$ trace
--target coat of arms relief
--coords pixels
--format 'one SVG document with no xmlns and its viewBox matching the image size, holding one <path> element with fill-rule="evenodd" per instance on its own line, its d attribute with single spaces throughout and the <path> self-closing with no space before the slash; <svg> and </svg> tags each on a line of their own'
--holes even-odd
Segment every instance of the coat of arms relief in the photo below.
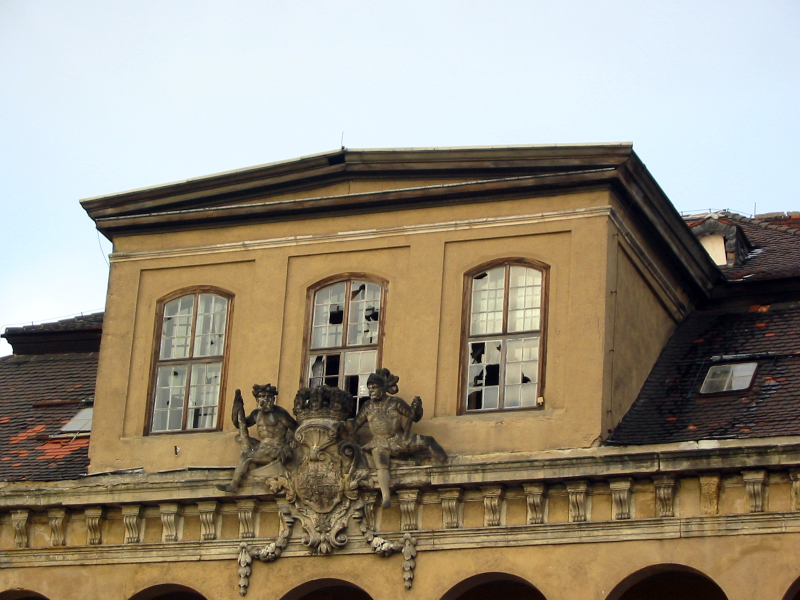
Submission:
<svg viewBox="0 0 800 600">
<path fill-rule="evenodd" d="M 447 455 L 434 438 L 411 433 L 411 425 L 422 418 L 422 402 L 417 396 L 410 404 L 396 395 L 398 378 L 387 369 L 379 369 L 368 378 L 369 397 L 356 413 L 356 399 L 341 389 L 325 386 L 299 389 L 294 400 L 293 416 L 275 404 L 277 389 L 270 384 L 252 387 L 258 407 L 246 416 L 242 395 L 237 389 L 233 409 L 233 423 L 239 430 L 240 459 L 230 484 L 218 486 L 223 491 L 235 493 L 243 479 L 254 466 L 271 473 L 264 480 L 265 487 L 278 498 L 281 526 L 277 539 L 260 548 L 241 542 L 239 556 L 240 595 L 247 594 L 253 559 L 269 562 L 277 560 L 286 548 L 298 521 L 303 531 L 302 543 L 314 554 L 329 554 L 348 545 L 347 529 L 351 522 L 357 524 L 365 543 L 378 555 L 385 557 L 402 552 L 405 586 L 410 589 L 414 576 L 416 539 L 406 532 L 402 539 L 392 540 L 378 536 L 373 510 L 378 497 L 372 481 L 377 480 L 383 507 L 390 505 L 390 458 L 411 456 L 428 457 L 436 464 L 446 463 Z M 372 438 L 362 446 L 356 439 L 356 432 L 366 425 Z M 255 426 L 259 439 L 249 436 L 249 428 Z"/>
</svg>

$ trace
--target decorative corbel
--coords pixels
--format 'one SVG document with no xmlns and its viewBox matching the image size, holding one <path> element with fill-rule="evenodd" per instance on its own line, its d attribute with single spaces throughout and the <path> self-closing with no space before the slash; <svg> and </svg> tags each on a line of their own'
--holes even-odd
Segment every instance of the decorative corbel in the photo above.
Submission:
<svg viewBox="0 0 800 600">
<path fill-rule="evenodd" d="M 244 539 L 255 538 L 255 533 L 254 520 L 256 509 L 258 504 L 256 500 L 248 499 L 242 499 L 236 501 L 239 523 L 239 538 Z"/>
<path fill-rule="evenodd" d="M 502 501 L 504 494 L 504 490 L 503 486 L 496 485 L 494 486 L 482 486 L 481 489 L 483 493 L 484 503 L 484 527 L 497 527 L 501 525 L 502 505 Z"/>
<path fill-rule="evenodd" d="M 674 517 L 675 475 L 656 475 L 653 479 L 655 488 L 656 504 L 656 517 Z"/>
<path fill-rule="evenodd" d="M 376 528 L 376 520 L 375 511 L 377 499 L 377 491 L 365 491 L 362 496 L 364 505 L 363 514 L 364 522 L 367 528 L 374 531 Z"/>
<path fill-rule="evenodd" d="M 48 510 L 48 517 L 50 528 L 50 542 L 51 546 L 61 546 L 65 545 L 65 536 L 63 524 L 66 516 L 66 508 L 54 508 Z"/>
<path fill-rule="evenodd" d="M 217 529 L 216 516 L 219 502 L 215 501 L 205 501 L 197 503 L 201 527 L 201 540 L 213 540 L 217 539 Z"/>
<path fill-rule="evenodd" d="M 765 508 L 765 490 L 767 479 L 767 474 L 766 470 L 753 470 L 751 471 L 743 471 L 742 474 L 745 485 L 746 494 L 749 512 L 754 513 L 764 512 Z"/>
<path fill-rule="evenodd" d="M 141 505 L 122 505 L 122 512 L 125 531 L 124 543 L 127 544 L 139 543 L 141 534 L 140 521 Z"/>
<path fill-rule="evenodd" d="M 790 469 L 789 473 L 791 481 L 791 510 L 796 511 L 800 510 L 800 469 Z"/>
<path fill-rule="evenodd" d="M 11 520 L 14 532 L 14 540 L 13 544 L 14 548 L 19 549 L 27 548 L 29 543 L 28 528 L 28 523 L 30 515 L 30 511 L 26 509 L 19 510 L 15 510 L 11 512 Z"/>
<path fill-rule="evenodd" d="M 527 511 L 527 524 L 544 524 L 546 489 L 546 484 L 543 482 L 535 482 L 537 483 L 524 484 L 523 488 L 526 499 Z"/>
<path fill-rule="evenodd" d="M 440 490 L 440 495 L 443 513 L 443 525 L 445 529 L 455 529 L 460 527 L 460 506 L 463 494 L 462 488 L 448 488 Z"/>
<path fill-rule="evenodd" d="M 413 531 L 419 529 L 419 490 L 413 489 L 397 490 L 401 513 L 401 531 Z"/>
<path fill-rule="evenodd" d="M 632 480 L 629 478 L 610 479 L 609 484 L 612 496 L 613 510 L 612 516 L 614 520 L 626 520 L 631 518 Z"/>
<path fill-rule="evenodd" d="M 87 545 L 101 545 L 101 534 L 102 530 L 101 521 L 103 514 L 103 507 L 89 507 L 84 509 L 84 514 L 86 522 L 87 534 Z"/>
<path fill-rule="evenodd" d="M 575 481 L 567 481 L 566 484 L 569 500 L 569 518 L 570 522 L 584 522 L 587 518 L 587 493 L 589 486 L 588 480 L 577 480 Z"/>
<path fill-rule="evenodd" d="M 715 515 L 718 513 L 719 495 L 721 480 L 720 475 L 716 474 L 710 475 L 702 475 L 699 477 L 700 485 L 700 507 L 702 515 Z"/>
<path fill-rule="evenodd" d="M 178 541 L 178 537 L 177 518 L 180 512 L 180 505 L 176 503 L 163 503 L 159 505 L 162 528 L 162 542 L 173 542 Z"/>
</svg>

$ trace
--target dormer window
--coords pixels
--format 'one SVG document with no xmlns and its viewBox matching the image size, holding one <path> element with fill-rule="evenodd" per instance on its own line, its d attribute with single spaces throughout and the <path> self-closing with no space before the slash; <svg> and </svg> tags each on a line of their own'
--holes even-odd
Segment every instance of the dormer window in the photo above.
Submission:
<svg viewBox="0 0 800 600">
<path fill-rule="evenodd" d="M 720 234 L 705 235 L 699 239 L 700 242 L 716 265 L 721 266 L 727 265 L 728 261 L 726 250 L 726 241 L 724 236 Z"/>
<path fill-rule="evenodd" d="M 736 364 L 718 365 L 710 368 L 702 385 L 700 392 L 702 394 L 709 394 L 743 390 L 750 388 L 757 367 L 757 363 L 738 363 Z"/>
</svg>

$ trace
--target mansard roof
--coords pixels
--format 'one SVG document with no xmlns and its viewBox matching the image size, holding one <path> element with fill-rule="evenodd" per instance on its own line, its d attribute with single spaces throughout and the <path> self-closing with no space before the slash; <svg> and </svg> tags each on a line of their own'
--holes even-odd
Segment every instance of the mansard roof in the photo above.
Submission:
<svg viewBox="0 0 800 600">
<path fill-rule="evenodd" d="M 44 354 L 79 352 L 95 352 L 99 351 L 104 312 L 98 312 L 64 319 L 58 321 L 7 328 L 0 336 L 6 339 L 12 346 L 15 355 Z"/>
<path fill-rule="evenodd" d="M 749 218 L 726 212 L 700 218 L 691 217 L 686 220 L 697 231 L 706 219 L 718 220 L 722 227 L 711 228 L 724 234 L 734 227 L 745 236 L 750 247 L 746 256 L 721 268 L 726 281 L 716 288 L 709 305 L 692 313 L 675 331 L 652 370 L 637 399 L 608 439 L 610 444 L 645 444 L 735 438 L 752 438 L 800 434 L 800 227 L 800 220 L 789 215 Z M 700 389 L 711 365 L 756 362 L 757 368 L 751 389 L 722 394 L 702 395 Z"/>
</svg>

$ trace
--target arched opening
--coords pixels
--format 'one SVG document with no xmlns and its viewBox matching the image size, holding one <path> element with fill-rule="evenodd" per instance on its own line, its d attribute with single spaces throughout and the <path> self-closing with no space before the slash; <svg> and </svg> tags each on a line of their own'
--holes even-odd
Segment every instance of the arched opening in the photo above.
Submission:
<svg viewBox="0 0 800 600">
<path fill-rule="evenodd" d="M 361 588 L 343 580 L 335 579 L 320 579 L 307 582 L 295 588 L 283 596 L 282 600 L 372 600 L 371 596 Z"/>
<path fill-rule="evenodd" d="M 800 600 L 800 578 L 798 578 L 787 591 L 785 595 L 783 596 L 783 600 Z"/>
<path fill-rule="evenodd" d="M 11 590 L 0 592 L 0 600 L 48 600 L 45 596 L 29 590 L 19 589 Z"/>
<path fill-rule="evenodd" d="M 657 565 L 645 568 L 625 578 L 609 595 L 607 600 L 672 600 L 677 597 L 683 600 L 727 600 L 727 596 L 719 586 L 707 576 L 691 568 L 675 564 L 671 565 Z"/>
<path fill-rule="evenodd" d="M 188 587 L 176 584 L 161 584 L 146 589 L 139 592 L 132 596 L 130 600 L 207 600 L 204 596 L 198 592 Z"/>
<path fill-rule="evenodd" d="M 545 596 L 532 585 L 523 579 L 516 576 L 503 573 L 484 573 L 469 578 L 455 585 L 441 598 L 444 600 L 546 600 Z"/>
</svg>

